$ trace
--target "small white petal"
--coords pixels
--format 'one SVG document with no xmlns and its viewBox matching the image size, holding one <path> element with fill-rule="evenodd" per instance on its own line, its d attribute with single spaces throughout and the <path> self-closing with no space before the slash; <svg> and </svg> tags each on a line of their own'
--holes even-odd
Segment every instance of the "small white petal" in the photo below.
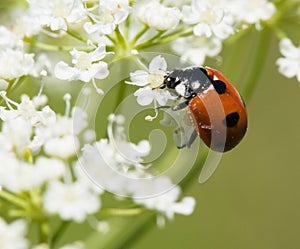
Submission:
<svg viewBox="0 0 300 249">
<path fill-rule="evenodd" d="M 102 79 L 106 78 L 109 74 L 108 66 L 106 62 L 101 61 L 97 63 L 92 65 L 93 70 L 97 71 L 96 72 L 94 76 L 94 78 L 98 79 Z"/>
<path fill-rule="evenodd" d="M 75 155 L 76 151 L 77 150 L 79 145 L 77 140 L 76 140 L 74 136 L 70 135 L 67 135 L 61 138 L 54 138 L 50 139 L 45 143 L 44 148 L 46 154 L 50 156 L 56 156 L 63 159 L 67 159 L 74 155 Z"/>
<path fill-rule="evenodd" d="M 67 30 L 67 25 L 64 19 L 62 18 L 54 18 L 50 25 L 50 29 L 54 31 L 61 30 Z"/>
<path fill-rule="evenodd" d="M 285 76 L 289 78 L 291 78 L 295 76 L 299 70 L 299 63 L 297 61 L 286 58 L 279 58 L 276 62 L 276 63 L 279 67 L 279 72 Z"/>
<path fill-rule="evenodd" d="M 200 23 L 195 26 L 193 30 L 195 35 L 197 36 L 201 36 L 203 35 L 207 37 L 211 37 L 212 36 L 212 32 L 209 26 L 209 25 L 202 23 Z"/>
<path fill-rule="evenodd" d="M 281 40 L 279 45 L 280 49 L 280 51 L 285 57 L 296 58 L 299 53 L 299 49 L 295 47 L 291 40 L 287 38 L 285 38 Z"/>
<path fill-rule="evenodd" d="M 159 104 L 159 105 L 163 106 L 166 105 L 167 101 L 170 99 L 174 99 L 168 91 L 161 91 L 157 89 L 153 89 L 155 98 Z"/>
<path fill-rule="evenodd" d="M 54 73 L 57 78 L 62 80 L 66 80 L 70 81 L 75 79 L 77 74 L 77 70 L 74 68 L 69 66 L 69 65 L 62 61 L 61 61 L 56 64 L 54 69 Z"/>
<path fill-rule="evenodd" d="M 137 101 L 140 105 L 145 106 L 150 104 L 153 100 L 153 95 L 152 90 L 151 88 L 147 86 L 148 87 L 141 88 L 137 90 L 134 94 L 134 96 L 137 96 Z"/>
<path fill-rule="evenodd" d="M 135 85 L 140 86 L 144 86 L 148 84 L 149 83 L 148 80 L 148 72 L 147 72 L 143 70 L 138 70 L 133 73 L 130 73 L 130 77 L 131 81 L 126 81 L 127 84 Z"/>
<path fill-rule="evenodd" d="M 84 25 L 84 30 L 89 34 L 91 34 L 97 31 L 98 29 L 98 28 L 97 24 L 93 24 L 90 22 L 86 22 Z"/>
<path fill-rule="evenodd" d="M 167 69 L 167 63 L 165 59 L 160 55 L 159 55 L 155 57 L 154 57 L 150 63 L 149 65 L 149 69 L 150 73 L 155 72 L 155 73 L 158 72 L 162 72 L 160 71 L 165 72 Z"/>
<path fill-rule="evenodd" d="M 194 210 L 196 202 L 194 198 L 192 197 L 184 197 L 181 202 L 177 203 L 176 202 L 173 206 L 174 213 L 175 212 L 179 214 L 188 215 L 192 214 L 192 213 Z"/>
<path fill-rule="evenodd" d="M 72 109 L 73 125 L 73 130 L 75 135 L 80 133 L 83 129 L 87 127 L 87 113 L 81 108 L 76 106 Z"/>
<path fill-rule="evenodd" d="M 104 58 L 106 54 L 106 49 L 104 44 L 99 44 L 99 45 L 92 53 L 91 51 L 91 55 L 92 61 L 98 61 Z"/>
<path fill-rule="evenodd" d="M 151 149 L 151 146 L 148 140 L 141 140 L 138 144 L 133 146 L 134 150 L 137 152 L 138 152 L 139 156 L 143 156 L 148 155 Z"/>
</svg>

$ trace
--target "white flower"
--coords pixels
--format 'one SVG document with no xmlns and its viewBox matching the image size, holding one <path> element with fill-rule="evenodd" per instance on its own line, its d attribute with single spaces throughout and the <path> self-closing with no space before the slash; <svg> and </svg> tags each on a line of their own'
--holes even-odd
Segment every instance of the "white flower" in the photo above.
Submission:
<svg viewBox="0 0 300 249">
<path fill-rule="evenodd" d="M 30 190 L 41 185 L 50 180 L 59 178 L 63 175 L 65 171 L 65 167 L 63 163 L 56 159 L 51 159 L 44 157 L 38 157 L 34 165 L 23 161 L 18 159 L 13 153 L 9 152 L 0 152 L 0 185 L 10 191 L 18 193 L 18 192 Z"/>
<path fill-rule="evenodd" d="M 162 106 L 166 105 L 166 104 L 169 99 L 173 99 L 173 97 L 168 91 L 164 91 L 159 89 L 153 89 L 149 86 L 146 86 L 146 87 L 138 89 L 133 95 L 137 97 L 137 101 L 141 106 L 145 106 L 150 104 L 154 101 L 157 101 L 160 106 Z"/>
<path fill-rule="evenodd" d="M 0 78 L 5 79 L 11 80 L 25 75 L 28 75 L 31 71 L 34 65 L 33 54 L 29 54 L 22 52 L 22 51 L 9 48 L 0 51 Z"/>
<path fill-rule="evenodd" d="M 58 115 L 54 116 L 51 120 L 49 118 L 47 124 L 38 126 L 35 129 L 35 134 L 34 141 L 36 141 L 43 145 L 43 148 L 47 155 L 54 156 L 64 159 L 67 159 L 74 155 L 79 148 L 79 142 L 77 136 L 87 125 L 87 121 L 86 120 L 87 116 L 82 109 L 78 107 L 74 107 L 72 111 L 72 117 Z"/>
<path fill-rule="evenodd" d="M 31 189 L 36 186 L 37 186 L 34 172 L 35 168 L 31 165 L 25 162 L 19 161 L 13 153 L 5 152 L 0 151 L 0 185 L 5 188 L 12 192 L 19 192 Z"/>
<path fill-rule="evenodd" d="M 86 22 L 84 25 L 84 28 L 88 34 L 99 33 L 100 35 L 104 35 L 111 34 L 115 30 L 116 26 L 124 22 L 129 14 L 130 10 L 130 6 L 129 5 L 128 0 L 100 0 L 98 10 L 97 16 L 91 13 L 90 16 L 93 19 L 94 23 L 90 22 Z"/>
<path fill-rule="evenodd" d="M 76 177 L 77 182 L 80 182 L 80 184 L 86 185 L 87 188 L 98 195 L 100 195 L 104 193 L 103 189 L 98 187 L 98 186 L 93 183 L 84 170 L 81 166 L 80 163 L 80 161 L 76 161 L 74 165 L 74 173 Z"/>
<path fill-rule="evenodd" d="M 30 100 L 28 96 L 24 95 L 22 97 L 21 103 L 19 104 L 11 100 L 5 96 L 5 92 L 1 92 L 1 95 L 5 100 L 8 104 L 10 110 L 6 110 L 4 107 L 0 108 L 0 118 L 3 122 L 2 129 L 2 133 L 0 133 L 0 139 L 2 142 L 6 150 L 10 150 L 14 147 L 15 152 L 22 154 L 25 149 L 30 149 L 34 152 L 38 151 L 42 145 L 44 141 L 38 139 L 34 136 L 36 132 L 41 128 L 38 127 L 52 123 L 55 118 L 55 113 L 48 107 L 44 107 L 40 112 L 36 108 L 43 103 L 45 104 L 46 102 L 45 96 L 35 97 L 34 100 Z M 13 109 L 12 105 L 13 105 L 17 108 Z"/>
<path fill-rule="evenodd" d="M 71 183 L 68 184 L 56 181 L 52 181 L 49 185 L 43 197 L 44 201 L 44 206 L 45 210 L 51 214 L 58 214 L 62 220 L 73 220 L 77 222 L 83 222 L 87 215 L 94 213 L 100 208 L 100 201 L 97 195 L 91 191 L 86 185 L 79 182 Z"/>
<path fill-rule="evenodd" d="M 178 202 L 181 191 L 179 186 L 173 186 L 172 182 L 167 178 L 162 176 L 158 178 L 154 181 L 152 186 L 150 185 L 152 189 L 159 188 L 163 190 L 169 190 L 166 192 L 161 192 L 158 196 L 147 198 L 134 198 L 134 200 L 137 204 L 141 204 L 150 209 L 154 209 L 163 214 L 169 219 L 173 219 L 175 213 L 186 215 L 190 215 L 193 211 L 195 206 L 195 202 L 194 198 L 190 197 L 185 197 L 180 201 Z M 154 191 L 146 188 L 140 188 L 137 192 L 141 195 L 140 191 L 146 191 L 143 196 L 147 196 L 147 191 Z"/>
<path fill-rule="evenodd" d="M 151 165 L 145 165 L 144 162 L 143 157 L 148 155 L 151 149 L 149 141 L 143 140 L 136 144 L 127 141 L 122 124 L 124 117 L 120 116 L 110 115 L 109 119 L 109 123 L 107 131 L 109 139 L 101 139 L 91 145 L 85 145 L 83 149 L 83 155 L 79 161 L 81 165 L 88 174 L 91 177 L 104 189 L 119 195 L 126 196 L 131 195 L 134 188 L 131 183 L 130 179 L 135 179 L 141 177 L 147 177 L 147 173 L 143 171 Z"/>
<path fill-rule="evenodd" d="M 136 144 L 126 141 L 124 135 L 124 129 L 122 126 L 124 117 L 120 115 L 116 116 L 112 114 L 109 117 L 109 123 L 107 129 L 109 140 L 105 139 L 100 139 L 99 143 L 95 143 L 95 144 L 103 159 L 115 168 L 118 169 L 122 169 L 126 172 L 130 168 L 145 168 L 142 164 L 143 160 L 142 157 L 147 156 L 150 152 L 151 147 L 149 141 L 145 140 L 141 140 L 138 144 Z M 117 126 L 115 130 L 113 130 L 113 123 L 116 123 Z"/>
<path fill-rule="evenodd" d="M 164 77 L 166 75 L 167 65 L 166 61 L 161 55 L 157 55 L 159 56 L 154 57 L 150 63 L 149 65 L 149 69 L 147 71 L 143 70 L 138 70 L 133 73 L 130 73 L 131 82 L 127 82 L 125 83 L 130 84 L 140 86 L 145 86 L 149 84 L 154 87 L 157 87 L 163 83 Z"/>
<path fill-rule="evenodd" d="M 87 119 L 87 114 L 82 108 L 75 106 L 74 106 L 72 110 L 73 126 L 73 130 L 74 134 L 78 134 L 86 128 L 88 124 Z"/>
<path fill-rule="evenodd" d="M 134 94 L 137 98 L 137 102 L 141 105 L 149 105 L 152 101 L 157 102 L 161 105 L 165 105 L 169 99 L 173 99 L 169 91 L 157 89 L 163 83 L 167 68 L 167 64 L 164 58 L 160 54 L 152 59 L 149 65 L 149 70 L 138 70 L 133 73 L 130 73 L 130 77 L 131 81 L 127 81 L 125 83 L 140 86 L 145 86 L 137 90 Z"/>
<path fill-rule="evenodd" d="M 43 147 L 46 154 L 50 156 L 55 156 L 63 159 L 67 159 L 74 155 L 79 148 L 79 146 L 77 138 L 70 134 L 68 135 L 63 136 L 65 137 L 58 137 L 50 138 L 46 143 L 45 141 L 44 147 Z"/>
<path fill-rule="evenodd" d="M 0 79 L 0 91 L 6 90 L 9 85 L 9 84 L 6 80 L 2 79 Z"/>
<path fill-rule="evenodd" d="M 219 6 L 209 2 L 200 0 L 193 0 L 191 6 L 187 5 L 183 6 L 182 12 L 183 16 L 183 21 L 187 24 L 195 25 L 193 28 L 194 34 L 197 36 L 201 36 L 203 35 L 207 37 L 215 36 L 220 39 L 226 39 L 230 35 L 234 33 L 234 30 L 231 24 L 232 22 L 231 18 L 223 9 L 219 8 Z"/>
<path fill-rule="evenodd" d="M 105 50 L 105 45 L 100 44 L 94 51 L 88 53 L 74 49 L 70 53 L 72 57 L 72 64 L 75 66 L 70 66 L 62 61 L 57 63 L 54 69 L 55 76 L 60 79 L 69 81 L 76 80 L 80 80 L 85 82 L 89 82 L 93 79 L 103 79 L 107 77 L 109 73 L 107 63 L 101 61 L 107 54 Z"/>
<path fill-rule="evenodd" d="M 32 12 L 28 9 L 27 11 L 23 11 L 22 9 L 22 12 L 16 14 L 16 21 L 12 28 L 13 33 L 17 35 L 19 38 L 23 38 L 25 36 L 30 37 L 39 33 L 41 30 L 42 29 L 41 24 L 35 14 L 36 13 L 30 13 Z"/>
<path fill-rule="evenodd" d="M 300 81 L 300 47 L 296 47 L 289 38 L 285 38 L 280 41 L 279 47 L 280 45 L 280 51 L 284 57 L 282 58 L 277 59 L 276 63 L 279 67 L 279 72 L 285 76 L 289 78 L 296 77 L 299 83 Z"/>
<path fill-rule="evenodd" d="M 273 3 L 266 0 L 235 0 L 230 3 L 230 8 L 227 9 L 232 13 L 232 14 L 237 21 L 240 21 L 252 24 L 258 24 L 260 20 L 267 20 L 273 15 L 276 10 L 276 8 L 274 4 Z"/>
<path fill-rule="evenodd" d="M 154 29 L 159 30 L 167 30 L 174 29 L 178 24 L 181 18 L 181 14 L 180 10 L 176 7 L 166 7 L 155 0 L 153 0 L 149 2 L 146 2 L 142 5 L 137 8 L 137 15 L 139 20 L 143 23 Z"/>
<path fill-rule="evenodd" d="M 68 118 L 69 112 L 69 103 L 67 103 L 67 110 L 65 116 L 57 115 L 49 106 L 43 107 L 41 111 L 37 111 L 37 107 L 43 106 L 48 99 L 44 96 L 35 97 L 31 101 L 27 95 L 22 95 L 22 102 L 19 104 L 11 100 L 5 96 L 5 92 L 1 92 L 1 95 L 5 100 L 10 109 L 6 110 L 4 107 L 0 107 L 0 118 L 3 122 L 2 127 L 2 131 L 0 134 L 0 140 L 2 143 L 0 150 L 12 151 L 12 149 L 22 157 L 24 152 L 29 149 L 34 153 L 38 152 L 42 147 L 47 155 L 58 157 L 63 159 L 67 159 L 74 155 L 79 147 L 79 142 L 77 136 L 87 125 L 87 115 L 81 108 L 77 107 L 73 109 L 72 116 Z M 17 109 L 13 109 L 12 105 L 16 105 Z"/>
<path fill-rule="evenodd" d="M 52 31 L 61 30 L 67 30 L 67 24 L 79 23 L 81 21 L 86 18 L 86 12 L 83 6 L 81 1 L 77 0 L 54 0 L 50 1 L 46 0 L 26 0 L 29 4 L 29 9 L 31 16 L 37 18 L 41 25 L 49 26 Z"/>
<path fill-rule="evenodd" d="M 19 46 L 22 44 L 22 41 L 18 39 L 17 35 L 9 30 L 4 26 L 0 26 L 0 38 L 1 36 L 0 43 L 0 49 L 13 48 L 16 46 L 18 47 Z"/>
<path fill-rule="evenodd" d="M 36 59 L 35 64 L 30 74 L 35 77 L 40 77 L 43 71 L 50 72 L 52 71 L 52 65 L 50 60 L 47 55 L 42 53 L 41 55 L 40 53 Z"/>
<path fill-rule="evenodd" d="M 17 153 L 21 153 L 22 154 L 25 148 L 26 148 L 30 145 L 31 139 L 33 133 L 33 129 L 31 123 L 27 120 L 22 117 L 16 117 L 16 118 L 9 120 L 8 120 L 2 124 L 2 131 L 0 135 L 0 140 L 3 144 L 1 146 L 2 149 L 6 148 L 7 150 L 11 150 L 14 148 Z"/>
<path fill-rule="evenodd" d="M 17 220 L 9 224 L 7 224 L 0 216 L 0 248 L 3 249 L 27 249 L 28 243 L 26 239 L 25 238 L 26 229 L 26 225 L 25 221 L 21 220 Z"/>
<path fill-rule="evenodd" d="M 213 57 L 217 55 L 221 52 L 222 46 L 221 40 L 214 37 L 208 38 L 204 36 L 191 36 L 184 38 L 180 38 L 176 40 L 171 44 L 172 48 L 177 54 L 181 55 L 181 60 L 184 62 L 189 62 L 193 64 L 194 65 L 203 65 L 207 56 L 209 57 Z"/>
<path fill-rule="evenodd" d="M 35 167 L 35 173 L 36 181 L 38 181 L 38 185 L 40 185 L 46 182 L 52 180 L 57 179 L 62 176 L 63 176 L 66 171 L 66 167 L 62 161 L 54 158 L 48 158 L 41 156 L 36 159 L 34 167 Z"/>
</svg>

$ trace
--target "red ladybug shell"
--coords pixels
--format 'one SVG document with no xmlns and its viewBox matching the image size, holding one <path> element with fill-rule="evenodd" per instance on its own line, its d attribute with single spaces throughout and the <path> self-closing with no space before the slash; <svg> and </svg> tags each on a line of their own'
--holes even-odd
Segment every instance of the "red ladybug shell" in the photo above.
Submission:
<svg viewBox="0 0 300 249">
<path fill-rule="evenodd" d="M 190 100 L 188 105 L 189 109 L 189 115 L 199 135 L 206 145 L 215 151 L 221 152 L 225 152 L 230 150 L 236 146 L 241 141 L 245 134 L 247 129 L 247 113 L 244 102 L 238 92 L 225 76 L 217 70 L 206 67 L 207 74 L 212 80 L 214 87 L 210 87 L 206 90 L 198 94 Z"/>
</svg>

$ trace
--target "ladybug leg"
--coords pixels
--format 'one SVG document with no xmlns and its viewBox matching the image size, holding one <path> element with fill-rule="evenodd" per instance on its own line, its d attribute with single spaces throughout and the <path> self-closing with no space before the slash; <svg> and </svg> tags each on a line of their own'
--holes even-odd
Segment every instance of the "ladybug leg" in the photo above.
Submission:
<svg viewBox="0 0 300 249">
<path fill-rule="evenodd" d="M 179 103 L 178 105 L 172 106 L 160 106 L 156 108 L 158 109 L 167 109 L 169 108 L 174 111 L 180 110 L 186 108 L 188 105 L 189 101 L 184 101 L 186 102 Z"/>
<path fill-rule="evenodd" d="M 190 148 L 193 143 L 198 136 L 198 134 L 196 130 L 194 129 L 188 141 L 187 142 L 187 143 L 180 145 L 182 146 L 177 146 L 178 150 L 179 149 L 186 148 L 184 147 Z"/>
<path fill-rule="evenodd" d="M 191 147 L 191 146 L 195 140 L 198 136 L 198 134 L 196 130 L 194 129 L 186 145 L 188 148 Z"/>
<path fill-rule="evenodd" d="M 177 105 L 171 107 L 172 110 L 175 111 L 183 109 L 187 107 L 189 102 L 190 101 L 187 101 L 180 103 Z"/>
</svg>

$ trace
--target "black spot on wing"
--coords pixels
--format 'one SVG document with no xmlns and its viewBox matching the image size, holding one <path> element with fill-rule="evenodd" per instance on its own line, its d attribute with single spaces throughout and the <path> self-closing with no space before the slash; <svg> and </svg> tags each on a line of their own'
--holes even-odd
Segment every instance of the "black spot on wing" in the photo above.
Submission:
<svg viewBox="0 0 300 249">
<path fill-rule="evenodd" d="M 223 121 L 224 125 L 226 125 L 228 127 L 232 127 L 236 126 L 238 122 L 240 117 L 238 113 L 237 112 L 233 112 L 233 113 L 228 114 L 224 120 Z"/>
<path fill-rule="evenodd" d="M 218 94 L 224 94 L 226 91 L 226 85 L 223 81 L 219 80 L 214 80 L 216 81 L 212 81 L 212 83 L 214 87 Z"/>
</svg>

